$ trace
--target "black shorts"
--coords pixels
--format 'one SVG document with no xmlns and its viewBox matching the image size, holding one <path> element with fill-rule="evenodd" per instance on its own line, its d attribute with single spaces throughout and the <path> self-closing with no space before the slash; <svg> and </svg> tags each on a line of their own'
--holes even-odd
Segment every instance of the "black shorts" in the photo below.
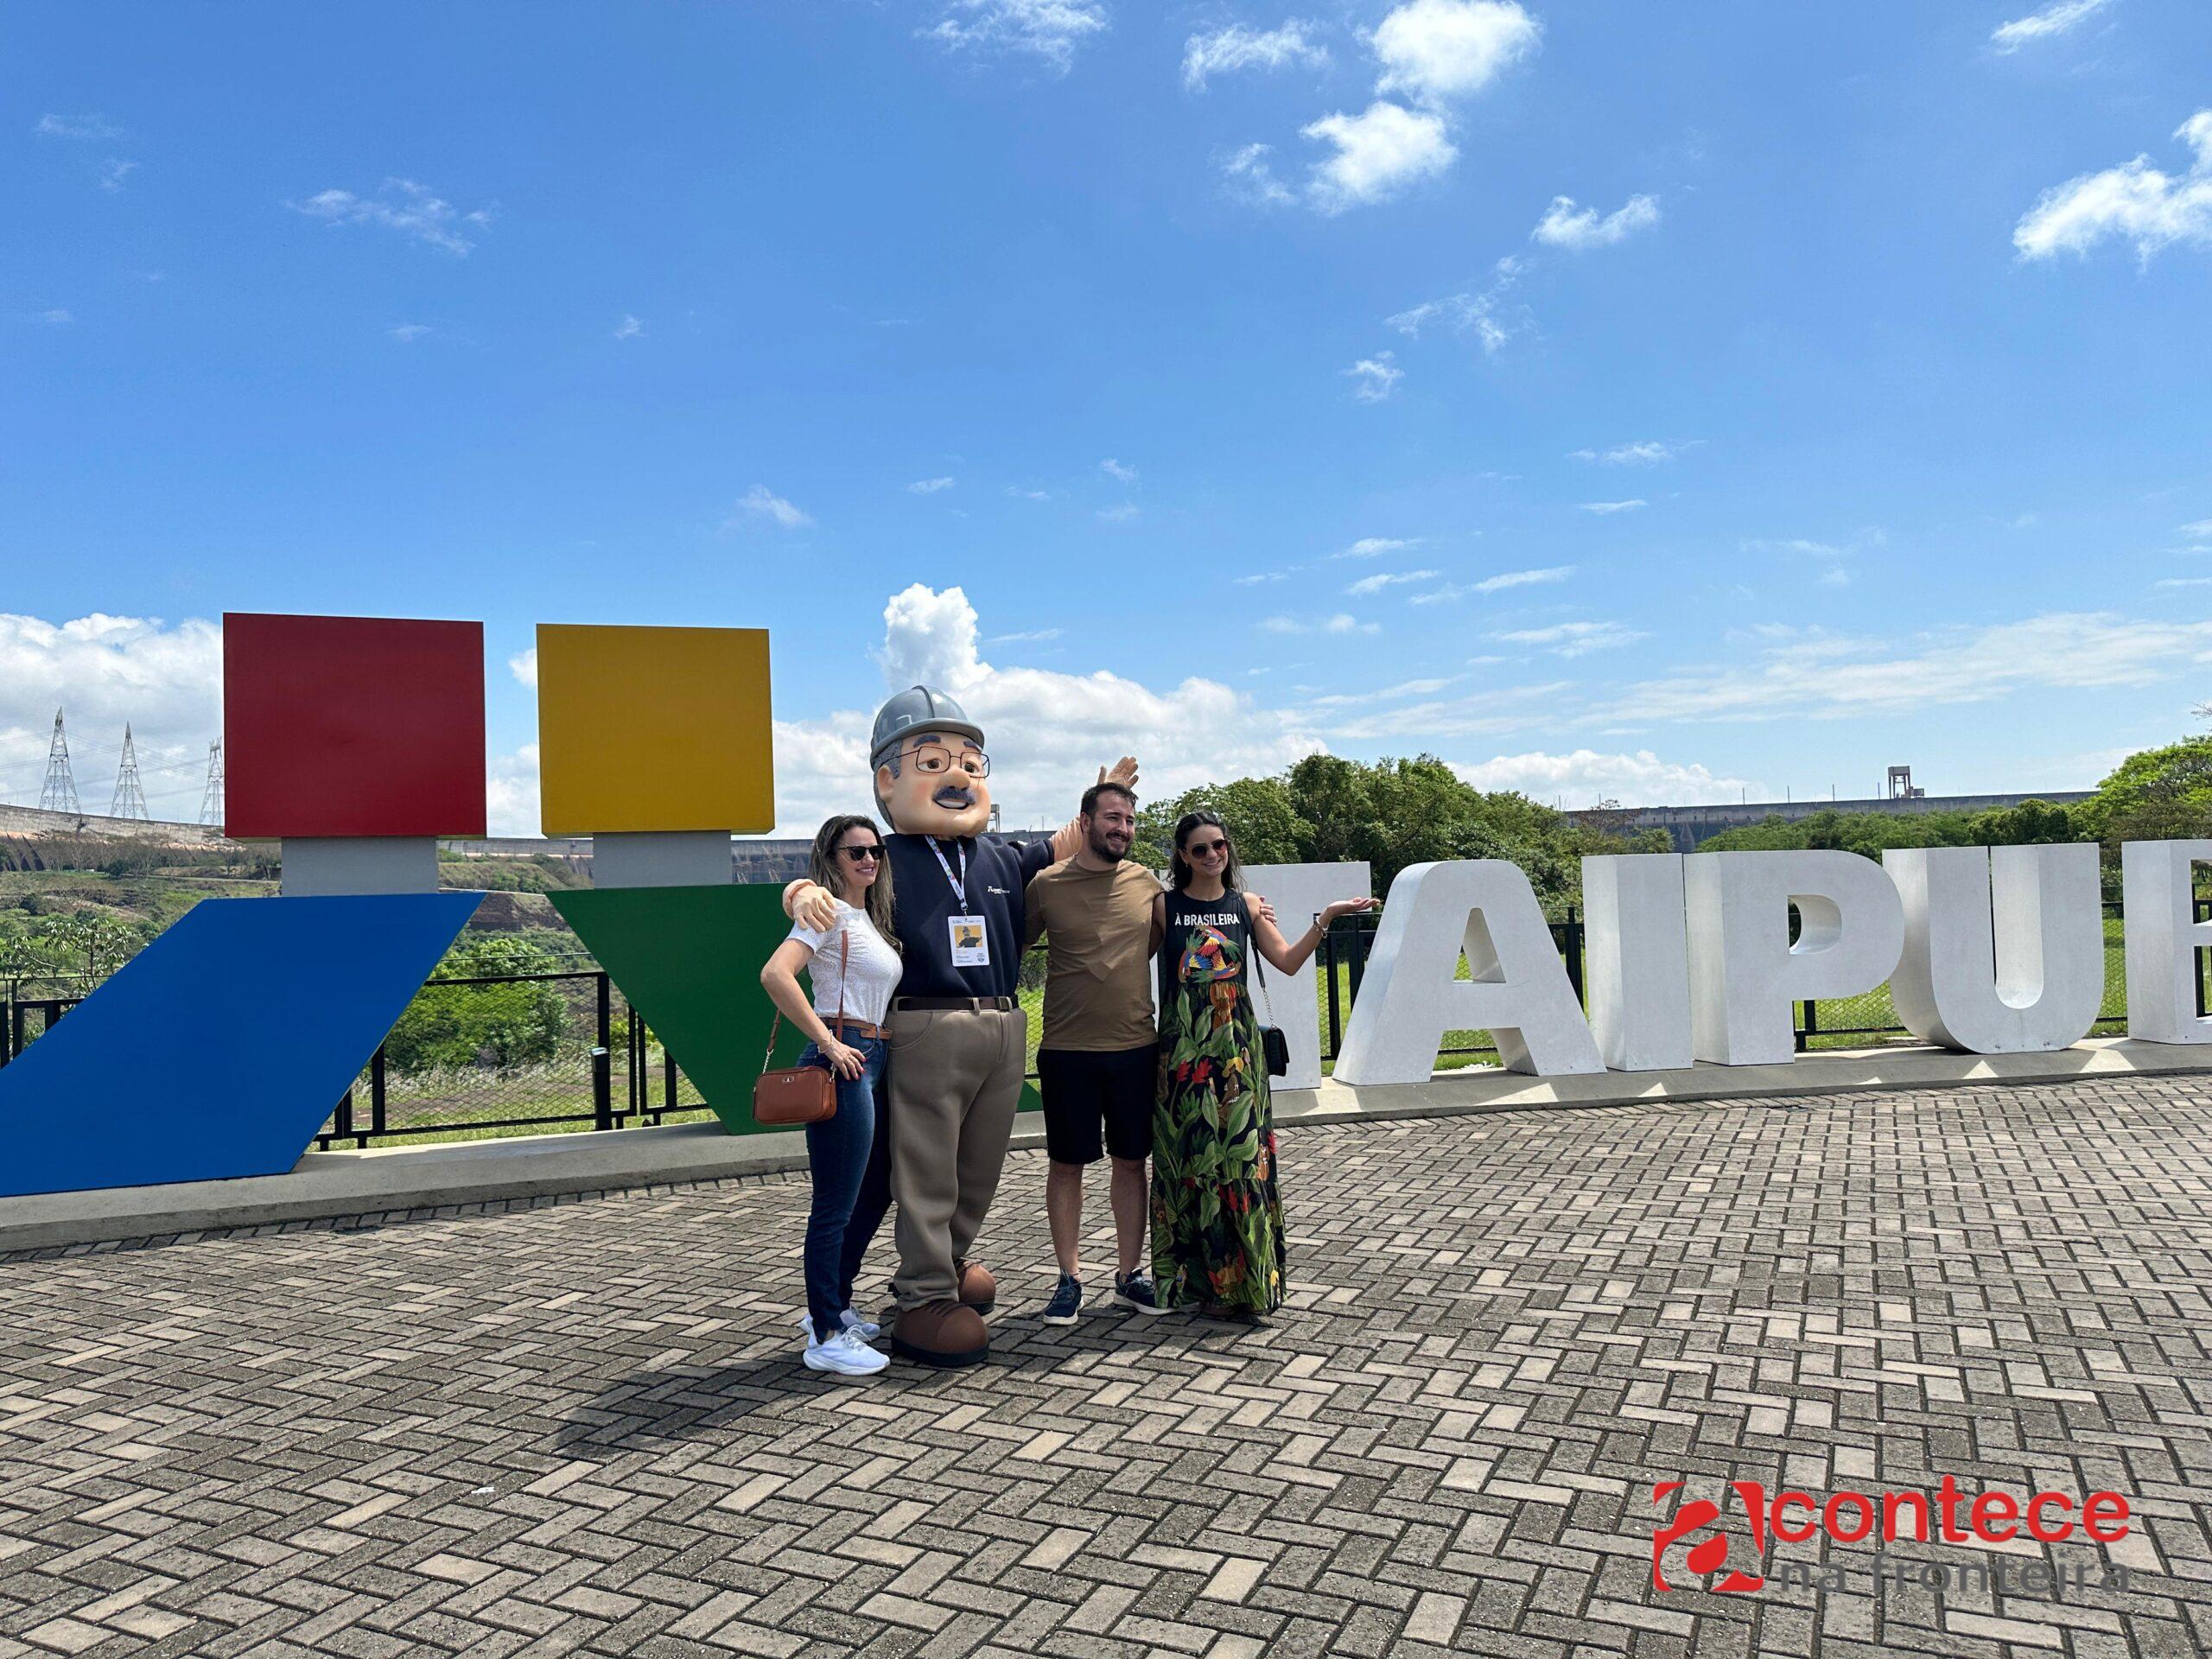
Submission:
<svg viewBox="0 0 2212 1659">
<path fill-rule="evenodd" d="M 1158 1044 L 1125 1051 L 1105 1052 L 1039 1049 L 1037 1060 L 1049 1160 L 1058 1164 L 1085 1165 L 1096 1162 L 1109 1151 L 1118 1159 L 1141 1160 L 1150 1155 L 1154 1100 L 1157 1082 Z"/>
</svg>

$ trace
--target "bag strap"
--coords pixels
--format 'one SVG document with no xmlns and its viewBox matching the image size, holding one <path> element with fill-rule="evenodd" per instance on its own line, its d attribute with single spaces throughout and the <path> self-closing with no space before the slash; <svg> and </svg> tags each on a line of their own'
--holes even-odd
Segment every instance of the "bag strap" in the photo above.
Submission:
<svg viewBox="0 0 2212 1659">
<path fill-rule="evenodd" d="M 841 934 L 839 1000 L 834 1029 L 837 1040 L 843 1041 L 846 968 L 849 959 L 850 931 L 849 925 Z M 774 1048 L 780 1027 L 781 1009 L 776 1008 L 761 1069 L 763 1076 L 771 1069 Z"/>
<path fill-rule="evenodd" d="M 1264 962 L 1258 946 L 1249 902 L 1244 893 L 1240 888 L 1236 894 L 1237 904 L 1244 917 L 1248 938 L 1248 956 L 1255 969 L 1260 988 L 1264 991 L 1265 981 Z"/>
</svg>

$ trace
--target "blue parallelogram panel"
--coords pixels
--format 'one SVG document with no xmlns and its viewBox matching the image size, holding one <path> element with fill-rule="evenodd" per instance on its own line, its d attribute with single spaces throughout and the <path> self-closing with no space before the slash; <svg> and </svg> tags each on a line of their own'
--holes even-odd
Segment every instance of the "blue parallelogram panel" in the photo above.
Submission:
<svg viewBox="0 0 2212 1659">
<path fill-rule="evenodd" d="M 0 1071 L 0 1197 L 289 1172 L 480 901 L 474 892 L 397 895 L 212 899 L 200 903 Z"/>
</svg>

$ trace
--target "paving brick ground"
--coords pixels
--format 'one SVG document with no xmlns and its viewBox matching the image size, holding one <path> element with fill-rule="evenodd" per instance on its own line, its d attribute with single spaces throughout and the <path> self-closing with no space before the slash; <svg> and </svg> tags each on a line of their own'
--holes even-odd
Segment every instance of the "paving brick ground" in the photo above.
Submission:
<svg viewBox="0 0 2212 1659">
<path fill-rule="evenodd" d="M 962 1655 L 2196 1654 L 2212 1647 L 2212 1079 L 1503 1115 L 1287 1132 L 1295 1297 L 1268 1327 L 1244 1332 L 1105 1314 L 1063 1332 L 1033 1317 L 1047 1282 L 1039 1154 L 1013 1159 L 991 1241 L 1008 1290 L 988 1370 L 836 1384 L 795 1363 L 800 1184 L 771 1180 L 0 1261 L 0 1659 L 19 1655 Z M 1829 1546 L 1830 1581 L 1736 1596 L 1651 1588 L 1652 1483 L 1931 1489 L 1947 1471 L 1968 1488 L 2119 1490 L 2135 1500 L 2137 1529 L 2115 1549 L 2024 1546 L 2008 1558 L 2126 1566 L 2130 1586 L 2008 1596 L 1875 1579 L 1866 1546 Z M 1910 1544 L 1891 1560 L 1988 1564 L 1987 1549 Z"/>
</svg>

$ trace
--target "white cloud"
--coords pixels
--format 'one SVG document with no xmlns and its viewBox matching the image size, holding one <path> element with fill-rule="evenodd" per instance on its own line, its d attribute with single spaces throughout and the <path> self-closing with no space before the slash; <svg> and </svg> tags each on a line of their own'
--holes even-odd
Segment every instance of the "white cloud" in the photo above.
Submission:
<svg viewBox="0 0 2212 1659">
<path fill-rule="evenodd" d="M 1301 128 L 1303 137 L 1333 143 L 1337 154 L 1313 166 L 1308 188 L 1309 198 L 1323 213 L 1334 213 L 1391 199 L 1420 180 L 1437 175 L 1450 168 L 1458 154 L 1440 116 L 1412 111 L 1386 100 L 1376 100 L 1362 114 L 1333 113 Z"/>
<path fill-rule="evenodd" d="M 46 325 L 57 327 L 69 325 L 75 321 L 72 312 L 65 308 L 54 308 L 37 314 L 37 321 Z"/>
<path fill-rule="evenodd" d="M 768 518 L 785 530 L 805 528 L 814 524 L 812 518 L 788 500 L 774 494 L 763 485 L 757 484 L 737 503 L 736 509 L 722 525 L 725 530 L 736 528 L 747 522 L 743 515 Z"/>
<path fill-rule="evenodd" d="M 2173 135 L 2190 145 L 2195 156 L 2186 174 L 2175 178 L 2152 166 L 2146 154 L 2102 172 L 2082 175 L 2047 190 L 2016 226 L 2012 242 L 2024 259 L 2050 258 L 2061 252 L 2085 253 L 2109 235 L 2132 242 L 2139 261 L 2146 264 L 2158 251 L 2177 242 L 2212 246 L 2212 108 L 2194 114 Z"/>
<path fill-rule="evenodd" d="M 1506 642 L 1538 646 L 1570 658 L 1604 650 L 1621 648 L 1649 636 L 1616 621 L 1573 621 L 1536 628 L 1499 632 L 1492 637 Z"/>
<path fill-rule="evenodd" d="M 1210 76 L 1249 69 L 1272 70 L 1299 64 L 1319 67 L 1330 61 L 1327 48 L 1310 40 L 1306 32 L 1317 26 L 1309 22 L 1292 18 L 1273 30 L 1262 32 L 1235 23 L 1206 35 L 1192 35 L 1186 41 L 1183 66 L 1183 79 L 1186 88 L 1203 91 Z"/>
<path fill-rule="evenodd" d="M 35 135 L 71 139 L 114 142 L 125 138 L 129 135 L 96 114 L 68 117 L 48 112 L 33 126 Z"/>
<path fill-rule="evenodd" d="M 487 829 L 491 836 L 531 837 L 543 835 L 540 782 L 540 752 L 538 744 L 530 742 L 510 753 L 488 756 L 486 769 Z"/>
<path fill-rule="evenodd" d="M 2197 538 L 2212 538 L 2212 518 L 2207 518 L 2179 526 L 2179 532 L 2183 536 Z"/>
<path fill-rule="evenodd" d="M 1060 638 L 1065 631 L 1061 628 L 1053 627 L 1044 629 L 995 635 L 985 642 L 991 644 L 1027 643 L 1039 643 L 1046 642 Z"/>
<path fill-rule="evenodd" d="M 1135 753 L 1143 767 L 1140 788 L 1146 799 L 1160 799 L 1219 778 L 1272 773 L 1325 747 L 1306 715 L 1264 708 L 1220 682 L 1193 677 L 1172 688 L 1156 689 L 1108 671 L 1081 674 L 995 666 L 980 657 L 978 617 L 961 588 L 938 592 L 917 583 L 892 598 L 885 610 L 885 643 L 877 656 L 887 692 L 919 682 L 953 695 L 983 729 L 993 760 L 992 790 L 1008 828 L 1064 823 L 1099 767 L 1123 753 Z M 875 705 L 775 724 L 779 834 L 808 834 L 830 812 L 874 810 L 867 744 Z"/>
<path fill-rule="evenodd" d="M 2003 23 L 1992 33 L 1991 41 L 1999 53 L 2010 54 L 2035 41 L 2066 34 L 2110 3 L 2110 0 L 2055 0 L 2053 3 L 2028 16 Z"/>
<path fill-rule="evenodd" d="M 155 817 L 191 822 L 199 811 L 208 743 L 220 737 L 220 626 L 212 620 L 190 620 L 172 626 L 160 620 L 94 613 L 56 625 L 29 615 L 0 613 L 0 798 L 35 804 L 39 798 L 55 711 L 65 711 L 79 803 L 88 813 L 105 814 L 111 804 L 124 725 L 130 724 L 149 810 Z"/>
<path fill-rule="evenodd" d="M 1332 556 L 1335 558 L 1369 558 L 1421 545 L 1425 538 L 1395 538 L 1370 537 L 1358 539 L 1340 552 Z"/>
<path fill-rule="evenodd" d="M 403 343 L 410 343 L 429 335 L 435 332 L 430 326 L 413 323 L 402 323 L 390 326 L 386 332 L 391 338 Z"/>
<path fill-rule="evenodd" d="M 1135 467 L 1124 465 L 1114 458 L 1109 457 L 1099 462 L 1101 471 L 1118 481 L 1127 484 L 1135 484 L 1139 479 L 1139 471 Z"/>
<path fill-rule="evenodd" d="M 1260 207 L 1286 206 L 1295 200 L 1294 194 L 1277 179 L 1266 158 L 1272 152 L 1269 144 L 1252 142 L 1223 157 L 1221 166 L 1226 188 L 1230 195 Z"/>
<path fill-rule="evenodd" d="M 1417 605 L 1449 601 L 1471 595 L 1482 595 L 1514 588 L 1563 582 L 1573 575 L 1576 566 L 1561 566 L 1503 572 L 1470 584 L 1448 584 L 1432 592 L 1414 596 L 1411 602 Z"/>
<path fill-rule="evenodd" d="M 1049 492 L 1040 489 L 1027 489 L 1007 486 L 1005 492 L 1009 496 L 1018 499 L 1040 502 L 1050 500 L 1052 497 Z"/>
<path fill-rule="evenodd" d="M 1388 399 L 1404 372 L 1393 365 L 1393 353 L 1385 351 L 1370 359 L 1363 359 L 1342 373 L 1354 380 L 1353 396 L 1357 401 L 1371 403 Z"/>
<path fill-rule="evenodd" d="M 534 690 L 538 683 L 537 663 L 537 648 L 533 645 L 509 658 L 507 665 L 511 673 L 517 682 L 524 686 Z"/>
<path fill-rule="evenodd" d="M 1339 709 L 1391 701 L 1408 696 L 1428 696 L 1463 678 L 1464 675 L 1408 680 L 1393 685 L 1364 692 L 1318 696 L 1309 699 L 1306 707 L 1313 709 Z"/>
<path fill-rule="evenodd" d="M 1656 224 L 1662 216 L 1656 198 L 1640 194 L 1630 197 L 1624 206 L 1610 215 L 1601 216 L 1594 207 L 1578 209 L 1573 197 L 1557 195 L 1531 234 L 1533 239 L 1550 246 L 1578 251 L 1618 244 L 1634 232 Z"/>
<path fill-rule="evenodd" d="M 2151 684 L 2212 659 L 2212 624 L 2139 620 L 2109 613 L 2061 613 L 1980 628 L 1948 628 L 1922 636 L 1919 650 L 1900 655 L 1891 642 L 1814 633 L 1766 649 L 1758 663 L 1719 670 L 1686 670 L 1629 688 L 1614 704 L 1592 711 L 1592 721 L 1750 721 L 1783 718 L 1838 718 L 1881 713 L 1910 713 L 1935 705 L 1990 701 L 2030 686 L 2082 689 Z"/>
<path fill-rule="evenodd" d="M 1240 586 L 1254 586 L 1286 579 L 1291 572 L 1278 570 L 1245 575 L 1234 578 L 1234 584 Z"/>
<path fill-rule="evenodd" d="M 1456 697 L 1412 703 L 1369 714 L 1330 728 L 1325 735 L 1341 743 L 1410 742 L 1431 747 L 1451 738 L 1500 734 L 1522 728 L 1534 719 L 1548 720 L 1574 685 L 1570 681 L 1508 684 Z"/>
<path fill-rule="evenodd" d="M 1033 55 L 1064 74 L 1071 67 L 1077 46 L 1109 28 L 1108 10 L 1102 0 L 951 0 L 938 22 L 920 33 L 951 49 Z"/>
<path fill-rule="evenodd" d="M 1571 452 L 1569 458 L 1589 462 L 1610 465 L 1651 465 L 1672 461 L 1694 446 L 1694 442 L 1671 443 L 1659 441 L 1647 441 L 1626 444 L 1602 451 L 1586 448 Z"/>
<path fill-rule="evenodd" d="M 1289 635 L 1319 633 L 1344 635 L 1351 634 L 1375 634 L 1381 631 L 1380 623 L 1363 622 L 1347 613 L 1338 613 L 1318 622 L 1310 622 L 1281 614 L 1267 617 L 1260 625 L 1263 630 L 1274 633 Z"/>
<path fill-rule="evenodd" d="M 1417 305 L 1385 318 L 1384 325 L 1415 340 L 1428 327 L 1444 327 L 1459 335 L 1474 333 L 1486 353 L 1495 353 L 1528 323 L 1525 307 L 1510 322 L 1503 313 L 1505 296 L 1526 270 L 1526 261 L 1510 254 L 1497 261 L 1491 283 L 1481 292 L 1462 291 Z"/>
<path fill-rule="evenodd" d="M 1108 522 L 1128 522 L 1139 516 L 1140 509 L 1135 503 L 1122 503 L 1099 510 L 1096 515 L 1101 520 Z"/>
<path fill-rule="evenodd" d="M 1702 765 L 1665 762 L 1649 749 L 1628 753 L 1600 753 L 1584 747 L 1562 755 L 1538 752 L 1497 757 L 1477 765 L 1453 764 L 1452 770 L 1467 784 L 1486 792 L 1516 791 L 1542 802 L 1563 798 L 1570 810 L 1612 800 L 1626 807 L 1735 803 L 1746 793 L 1758 799 L 1767 792 L 1764 784 L 1729 776 L 1716 776 Z"/>
<path fill-rule="evenodd" d="M 1853 579 L 1852 573 L 1842 566 L 1834 566 L 1825 570 L 1819 578 L 1820 586 L 1837 588 L 1850 586 Z"/>
<path fill-rule="evenodd" d="M 645 332 L 644 326 L 639 319 L 633 315 L 626 314 L 613 332 L 612 337 L 618 340 L 626 340 L 641 337 Z"/>
<path fill-rule="evenodd" d="M 1643 499 L 1630 499 L 1626 500 L 1586 502 L 1578 504 L 1580 510 L 1600 515 L 1609 515 L 1645 508 L 1648 504 Z"/>
<path fill-rule="evenodd" d="M 906 486 L 909 493 L 919 494 L 932 494 L 955 486 L 957 480 L 953 476 L 942 476 L 930 479 L 917 480 Z"/>
<path fill-rule="evenodd" d="M 1346 594 L 1356 596 L 1369 596 L 1382 591 L 1392 586 L 1433 581 L 1442 574 L 1435 569 L 1419 569 L 1398 573 L 1379 573 L 1355 581 L 1345 588 Z"/>
<path fill-rule="evenodd" d="M 2212 586 L 2212 577 L 2164 578 L 2152 584 L 2158 589 L 2172 589 Z"/>
<path fill-rule="evenodd" d="M 111 193 L 119 192 L 124 188 L 124 181 L 130 173 L 137 169 L 139 164 L 137 161 L 110 157 L 102 162 L 99 180 L 99 186 L 103 190 Z"/>
<path fill-rule="evenodd" d="M 464 213 L 421 184 L 404 179 L 387 178 L 373 196 L 363 197 L 342 189 L 327 189 L 304 201 L 287 204 L 297 212 L 330 226 L 371 226 L 393 230 L 406 237 L 457 256 L 466 256 L 474 245 L 468 238 L 490 224 L 489 210 L 479 209 Z"/>
<path fill-rule="evenodd" d="M 1376 90 L 1382 92 L 1402 92 L 1420 103 L 1432 105 L 1478 93 L 1507 67 L 1538 49 L 1541 28 L 1520 5 L 1500 0 L 1410 0 L 1385 16 L 1371 39 L 1373 51 L 1385 68 Z"/>
</svg>

